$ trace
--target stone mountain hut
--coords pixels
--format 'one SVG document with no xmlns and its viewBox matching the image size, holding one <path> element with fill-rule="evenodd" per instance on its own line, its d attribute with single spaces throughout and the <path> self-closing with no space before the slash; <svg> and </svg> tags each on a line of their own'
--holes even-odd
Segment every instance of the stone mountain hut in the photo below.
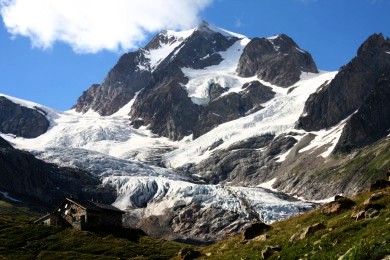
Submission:
<svg viewBox="0 0 390 260">
<path fill-rule="evenodd" d="M 98 229 L 102 227 L 122 227 L 122 215 L 126 213 L 111 205 L 90 201 L 79 201 L 75 199 L 66 198 L 52 213 L 50 213 L 35 221 L 36 224 L 60 226 L 66 227 L 67 226 L 72 227 L 78 230 L 89 230 Z"/>
</svg>

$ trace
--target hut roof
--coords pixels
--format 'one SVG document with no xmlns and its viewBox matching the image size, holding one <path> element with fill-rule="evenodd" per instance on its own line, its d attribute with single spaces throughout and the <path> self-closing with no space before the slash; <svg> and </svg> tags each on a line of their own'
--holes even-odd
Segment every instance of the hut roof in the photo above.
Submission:
<svg viewBox="0 0 390 260">
<path fill-rule="evenodd" d="M 68 201 L 69 202 L 76 204 L 82 208 L 86 210 L 93 211 L 101 212 L 102 211 L 110 211 L 118 213 L 124 214 L 125 212 L 111 205 L 97 202 L 91 201 L 83 201 L 72 198 L 73 199 L 67 198 L 66 198 L 54 212 L 56 212 L 61 205 Z"/>
</svg>

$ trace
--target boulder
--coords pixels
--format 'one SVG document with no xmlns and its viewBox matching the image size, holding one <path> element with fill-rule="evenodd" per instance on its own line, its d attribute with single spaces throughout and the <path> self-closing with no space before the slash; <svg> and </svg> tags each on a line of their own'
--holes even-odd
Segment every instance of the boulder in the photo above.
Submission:
<svg viewBox="0 0 390 260">
<path fill-rule="evenodd" d="M 308 227 L 301 231 L 295 234 L 290 238 L 290 242 L 295 242 L 304 239 L 320 230 L 322 230 L 326 228 L 325 224 L 323 223 L 317 223 L 313 225 Z"/>
<path fill-rule="evenodd" d="M 389 193 L 387 192 L 378 192 L 380 193 L 375 193 L 370 196 L 370 198 L 369 198 L 364 201 L 364 205 L 368 205 L 387 196 L 389 196 Z"/>
<path fill-rule="evenodd" d="M 243 240 L 249 240 L 264 234 L 266 232 L 270 230 L 271 228 L 272 227 L 262 222 L 258 222 L 253 224 L 252 224 L 247 228 L 246 229 L 243 234 Z"/>
<path fill-rule="evenodd" d="M 263 249 L 261 253 L 263 258 L 263 259 L 267 259 L 269 258 L 276 253 L 281 251 L 281 247 L 277 246 L 267 246 L 267 247 Z"/>
<path fill-rule="evenodd" d="M 344 211 L 349 209 L 356 204 L 355 203 L 355 202 L 345 197 L 339 196 L 337 196 L 335 201 L 328 203 L 323 206 L 322 207 L 321 212 L 325 215 L 338 214 Z"/>
<path fill-rule="evenodd" d="M 356 221 L 362 219 L 371 219 L 379 215 L 380 211 L 383 207 L 382 205 L 378 204 L 370 204 L 372 203 L 367 204 L 365 203 L 364 205 L 356 207 L 354 211 L 352 212 L 351 217 L 352 218 L 356 220 Z"/>
<path fill-rule="evenodd" d="M 379 215 L 380 213 L 381 212 L 377 209 L 374 208 L 370 208 L 366 210 L 364 215 L 365 217 L 365 219 L 371 219 Z"/>
<path fill-rule="evenodd" d="M 260 235 L 254 238 L 253 240 L 256 241 L 266 241 L 270 236 L 267 234 L 264 234 Z"/>
<path fill-rule="evenodd" d="M 351 214 L 351 218 L 356 220 L 357 221 L 361 219 L 364 219 L 365 217 L 365 212 L 367 212 L 363 209 L 357 209 Z"/>
<path fill-rule="evenodd" d="M 198 251 L 191 248 L 183 248 L 179 251 L 178 256 L 178 258 L 184 260 L 191 260 L 199 258 L 202 254 Z"/>
<path fill-rule="evenodd" d="M 381 179 L 379 180 L 378 180 L 370 186 L 369 191 L 371 192 L 376 191 L 387 188 L 388 187 L 390 187 L 390 181 L 382 179 Z"/>
</svg>

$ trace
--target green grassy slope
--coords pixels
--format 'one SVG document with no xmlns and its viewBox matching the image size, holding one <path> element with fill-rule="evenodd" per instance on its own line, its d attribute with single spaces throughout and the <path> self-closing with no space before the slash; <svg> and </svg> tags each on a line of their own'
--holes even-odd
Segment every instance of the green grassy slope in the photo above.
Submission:
<svg viewBox="0 0 390 260">
<path fill-rule="evenodd" d="M 123 230 L 116 232 L 112 231 L 95 233 L 95 232 L 78 231 L 71 229 L 64 229 L 56 227 L 40 226 L 31 224 L 37 217 L 25 208 L 16 207 L 6 202 L 0 200 L 0 259 L 110 259 L 169 259 L 177 256 L 181 248 L 189 246 L 180 243 L 153 238 L 143 235 L 142 232 L 135 230 Z"/>
<path fill-rule="evenodd" d="M 306 214 L 273 224 L 272 229 L 267 234 L 269 237 L 264 241 L 259 241 L 255 239 L 247 241 L 243 241 L 242 236 L 239 235 L 228 240 L 214 244 L 210 246 L 198 249 L 204 254 L 204 258 L 213 259 L 262 259 L 262 251 L 268 246 L 279 246 L 282 250 L 272 255 L 269 259 L 337 259 L 344 254 L 344 259 L 381 259 L 385 256 L 390 255 L 390 187 L 386 190 L 381 191 L 386 195 L 384 197 L 372 203 L 371 207 L 381 208 L 379 216 L 369 219 L 354 220 L 351 217 L 352 212 L 357 208 L 362 208 L 364 200 L 368 199 L 373 193 L 365 192 L 358 195 L 352 199 L 357 203 L 354 207 L 341 213 L 332 215 L 326 215 L 322 213 L 321 208 Z M 301 240 L 292 243 L 290 239 L 293 235 L 316 223 L 323 223 L 327 228 L 318 231 Z"/>
<path fill-rule="evenodd" d="M 352 198 L 356 205 L 349 209 L 337 214 L 329 215 L 322 214 L 322 208 L 313 211 L 272 225 L 272 229 L 265 234 L 269 235 L 264 242 L 256 238 L 251 240 L 243 240 L 242 236 L 238 235 L 227 240 L 204 247 L 192 248 L 202 253 L 201 259 L 262 259 L 262 252 L 267 246 L 280 247 L 280 251 L 273 254 L 269 259 L 336 259 L 344 255 L 344 259 L 381 259 L 386 256 L 390 255 L 390 187 L 384 190 L 373 192 L 364 192 Z M 119 232 L 90 232 L 35 225 L 31 224 L 36 217 L 25 208 L 16 207 L 4 201 L 0 201 L 0 259 L 145 259 L 169 259 L 176 258 L 181 248 L 190 246 L 174 242 L 149 237 L 136 230 L 127 230 Z M 351 214 L 358 208 L 363 208 L 365 200 L 378 193 L 383 194 L 380 198 L 370 203 L 370 207 L 380 209 L 379 215 L 369 219 L 356 220 L 351 218 Z M 317 223 L 323 223 L 326 228 L 317 231 L 300 240 L 292 242 L 290 237 Z"/>
</svg>

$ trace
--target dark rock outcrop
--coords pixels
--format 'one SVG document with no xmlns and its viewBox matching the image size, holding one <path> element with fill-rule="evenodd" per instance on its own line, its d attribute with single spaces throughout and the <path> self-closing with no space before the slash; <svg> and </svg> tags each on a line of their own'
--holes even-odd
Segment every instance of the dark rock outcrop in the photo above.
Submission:
<svg viewBox="0 0 390 260">
<path fill-rule="evenodd" d="M 11 101 L 3 96 L 0 96 L 0 132 L 7 134 L 11 134 L 22 137 L 27 138 L 34 138 L 40 136 L 48 130 L 50 124 L 43 111 L 39 109 L 33 109 L 22 106 Z"/>
<path fill-rule="evenodd" d="M 326 228 L 325 224 L 323 223 L 317 223 L 313 225 L 306 228 L 300 232 L 299 232 L 295 234 L 290 238 L 290 242 L 296 242 L 300 240 L 304 239 L 320 230 L 322 230 Z"/>
<path fill-rule="evenodd" d="M 240 76 L 247 77 L 257 76 L 258 78 L 280 86 L 287 87 L 292 85 L 298 81 L 302 72 L 309 72 L 318 73 L 317 68 L 311 56 L 308 52 L 301 50 L 298 46 L 291 38 L 284 34 L 282 34 L 272 38 L 255 38 L 251 40 L 245 48 L 238 64 L 237 71 Z"/>
<path fill-rule="evenodd" d="M 102 84 L 94 84 L 79 97 L 77 103 L 73 108 L 78 112 L 82 112 L 84 113 L 91 109 L 97 112 L 101 115 L 110 115 L 116 112 L 134 98 L 136 92 L 140 91 L 142 88 L 147 87 L 154 83 L 152 75 L 150 71 L 141 69 L 137 66 L 145 62 L 144 50 L 138 50 L 140 51 L 127 53 L 122 56 L 114 67 L 110 71 L 104 80 Z"/>
<path fill-rule="evenodd" d="M 221 56 L 218 52 L 225 51 L 236 42 L 238 38 L 223 35 L 217 31 L 212 29 L 207 22 L 203 22 L 199 24 L 190 37 L 189 37 L 176 48 L 179 50 L 172 53 L 162 62 L 157 70 L 159 70 L 167 72 L 165 68 L 167 65 L 172 63 L 181 68 L 186 67 L 196 69 L 202 69 L 206 67 L 219 64 L 223 60 Z"/>
<path fill-rule="evenodd" d="M 325 204 L 322 208 L 321 212 L 325 215 L 338 214 L 344 211 L 349 209 L 356 204 L 355 203 L 355 202 L 348 198 L 340 196 L 338 196 L 335 200 L 335 201 Z"/>
<path fill-rule="evenodd" d="M 331 156 L 324 158 L 320 155 L 328 149 L 329 145 L 326 145 L 322 148 L 305 152 L 300 152 L 314 137 L 307 138 L 314 134 L 307 134 L 292 148 L 290 153 L 277 169 L 273 173 L 277 179 L 272 187 L 278 190 L 294 194 L 313 200 L 318 200 L 327 198 L 341 193 L 347 196 L 352 196 L 358 192 L 362 192 L 367 189 L 378 180 L 386 178 L 386 172 L 390 164 L 386 159 L 390 150 L 390 140 L 384 138 L 370 146 L 357 150 L 351 154 L 342 154 L 335 156 Z"/>
<path fill-rule="evenodd" d="M 0 148 L 13 148 L 7 141 L 0 137 Z"/>
<path fill-rule="evenodd" d="M 178 258 L 184 260 L 190 260 L 197 259 L 202 256 L 201 252 L 198 251 L 194 249 L 190 248 L 183 248 L 179 251 L 178 256 Z"/>
<path fill-rule="evenodd" d="M 173 140 L 177 140 L 189 135 L 192 133 L 194 126 L 194 122 L 197 122 L 200 111 L 199 106 L 195 105 L 188 96 L 186 91 L 181 86 L 177 79 L 173 78 L 171 79 L 167 79 L 150 89 L 146 89 L 142 92 L 139 95 L 133 106 L 131 113 L 132 118 L 142 119 L 145 125 L 149 125 L 149 128 L 155 133 L 161 136 L 166 136 Z"/>
<path fill-rule="evenodd" d="M 209 207 L 202 207 L 198 202 L 194 202 L 186 206 L 177 206 L 175 210 L 174 215 L 171 221 L 172 228 L 175 233 L 180 234 L 185 237 L 196 238 L 206 241 L 214 241 L 217 237 L 221 237 L 218 240 L 229 235 L 239 232 L 245 225 L 245 221 L 239 221 L 237 220 L 246 218 L 235 212 L 227 210 Z M 233 226 L 232 223 L 236 223 Z"/>
<path fill-rule="evenodd" d="M 250 138 L 250 139 L 232 145 L 227 149 L 215 151 L 211 156 L 198 164 L 193 166 L 188 169 L 191 173 L 199 175 L 209 183 L 222 183 L 227 182 L 236 183 L 241 185 L 245 184 L 256 185 L 270 179 L 275 170 L 279 165 L 275 159 L 276 156 L 289 150 L 297 142 L 294 137 L 282 135 L 276 138 L 274 135 L 269 134 Z"/>
<path fill-rule="evenodd" d="M 198 124 L 195 126 L 193 136 L 196 138 L 206 133 L 221 124 L 247 115 L 258 111 L 263 108 L 261 104 L 266 102 L 273 98 L 275 94 L 270 87 L 265 86 L 258 81 L 254 81 L 249 83 L 244 84 L 242 93 L 231 93 L 215 99 L 210 102 L 207 106 L 203 108 L 199 116 Z"/>
<path fill-rule="evenodd" d="M 369 204 L 360 205 L 355 208 L 351 215 L 351 218 L 356 220 L 357 221 L 363 219 L 370 219 L 375 217 L 380 214 L 381 208 L 382 210 L 384 206 L 379 204 L 375 204 L 367 203 Z"/>
<path fill-rule="evenodd" d="M 163 45 L 171 45 L 180 42 L 182 39 L 169 35 L 166 31 L 162 31 L 153 38 L 145 47 L 134 52 L 130 52 L 122 55 L 118 62 L 110 71 L 102 83 L 93 85 L 79 97 L 77 103 L 74 107 L 76 111 L 86 113 L 90 108 L 102 115 L 110 115 L 116 112 L 134 98 L 135 94 L 142 89 L 152 87 L 156 82 L 152 73 L 156 68 L 152 66 L 147 54 L 151 51 L 159 48 Z"/>
<path fill-rule="evenodd" d="M 381 78 L 374 86 L 372 90 L 368 95 L 364 102 L 357 112 L 352 115 L 345 126 L 335 149 L 335 152 L 341 152 L 345 153 L 357 148 L 366 146 L 375 142 L 386 136 L 390 133 L 390 107 L 389 103 L 390 97 L 390 73 L 387 78 Z"/>
<path fill-rule="evenodd" d="M 390 40 L 384 38 L 382 34 L 374 34 L 367 39 L 361 46 L 358 51 L 357 56 L 350 62 L 342 68 L 336 76 L 329 84 L 325 84 L 320 90 L 310 96 L 305 105 L 304 113 L 300 118 L 296 127 L 309 131 L 317 131 L 321 129 L 332 127 L 361 108 L 370 95 L 374 97 L 380 93 L 376 94 L 372 91 L 384 91 L 384 86 L 380 87 L 375 90 L 379 79 L 389 74 L 390 68 L 390 55 L 386 52 L 390 52 Z M 367 110 L 364 114 L 369 115 Z M 365 130 L 360 127 L 359 131 Z"/>
<path fill-rule="evenodd" d="M 259 223 L 254 223 L 250 225 L 250 226 L 246 228 L 243 234 L 243 239 L 245 240 L 249 240 L 254 238 L 263 234 L 271 229 L 271 226 L 261 222 L 257 222 Z"/>
<path fill-rule="evenodd" d="M 49 164 L 37 159 L 29 153 L 15 149 L 11 147 L 0 148 L 0 190 L 9 192 L 16 195 L 25 196 L 29 198 L 32 197 L 46 203 L 46 205 L 54 205 L 61 202 L 64 197 L 71 195 L 75 196 L 81 199 L 97 199 L 111 204 L 115 199 L 115 192 L 109 189 L 100 187 L 100 180 L 87 172 L 81 170 L 70 168 L 59 167 L 53 164 Z"/>
<path fill-rule="evenodd" d="M 264 259 L 268 259 L 276 253 L 281 251 L 283 249 L 279 246 L 268 246 L 262 250 L 261 254 L 263 258 Z"/>
<path fill-rule="evenodd" d="M 195 201 L 188 204 L 183 204 L 179 203 L 172 208 L 166 208 L 163 215 L 153 215 L 139 220 L 139 216 L 133 215 L 129 211 L 126 215 L 124 221 L 125 225 L 134 226 L 143 230 L 149 235 L 172 239 L 190 244 L 200 245 L 223 239 L 243 231 L 250 221 L 253 221 L 253 216 L 249 216 L 245 214 L 227 210 L 219 207 L 209 207 Z"/>
<path fill-rule="evenodd" d="M 378 180 L 370 186 L 369 191 L 371 192 L 383 189 L 389 187 L 390 187 L 390 181 L 382 179 Z"/>
</svg>

